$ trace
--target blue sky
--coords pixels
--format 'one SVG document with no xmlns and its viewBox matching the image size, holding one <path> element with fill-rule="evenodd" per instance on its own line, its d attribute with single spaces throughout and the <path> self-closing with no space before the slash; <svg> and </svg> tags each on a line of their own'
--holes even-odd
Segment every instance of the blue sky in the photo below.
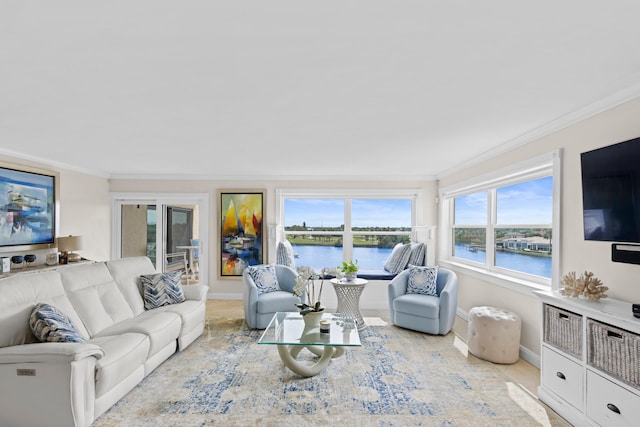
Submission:
<svg viewBox="0 0 640 427">
<path fill-rule="evenodd" d="M 411 200 L 365 199 L 352 199 L 352 222 L 354 227 L 372 227 L 376 226 L 411 227 Z M 344 203 L 342 199 L 285 199 L 285 226 L 301 225 L 305 222 L 307 227 L 338 227 L 344 224 Z"/>
<path fill-rule="evenodd" d="M 552 224 L 552 176 L 499 188 L 497 192 L 497 224 Z M 455 211 L 455 224 L 487 224 L 487 192 L 480 192 L 456 198 Z"/>
</svg>

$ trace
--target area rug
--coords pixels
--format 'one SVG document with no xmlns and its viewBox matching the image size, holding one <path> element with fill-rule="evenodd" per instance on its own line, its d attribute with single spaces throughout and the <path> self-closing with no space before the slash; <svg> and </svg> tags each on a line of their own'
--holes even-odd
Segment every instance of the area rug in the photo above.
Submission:
<svg viewBox="0 0 640 427">
<path fill-rule="evenodd" d="M 248 330 L 241 319 L 230 319 L 208 327 L 201 337 L 184 351 L 171 357 L 94 423 L 95 427 L 120 426 L 277 426 L 284 425 L 329 426 L 542 426 L 567 425 L 563 420 L 503 374 L 491 363 L 467 356 L 453 333 L 443 337 L 417 333 L 376 321 L 360 332 L 362 346 L 347 349 L 343 357 L 334 359 L 320 375 L 310 378 L 299 377 L 285 367 L 279 357 L 275 346 L 256 344 L 262 331 Z M 315 356 L 304 351 L 309 359 Z"/>
</svg>

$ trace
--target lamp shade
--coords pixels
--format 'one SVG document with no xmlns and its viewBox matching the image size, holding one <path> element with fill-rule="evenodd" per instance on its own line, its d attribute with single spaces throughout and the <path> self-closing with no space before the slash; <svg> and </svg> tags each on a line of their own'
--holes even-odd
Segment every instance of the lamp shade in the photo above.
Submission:
<svg viewBox="0 0 640 427">
<path fill-rule="evenodd" d="M 82 240 L 80 236 L 71 236 L 66 237 L 58 237 L 58 250 L 61 252 L 68 252 L 82 249 Z"/>
</svg>

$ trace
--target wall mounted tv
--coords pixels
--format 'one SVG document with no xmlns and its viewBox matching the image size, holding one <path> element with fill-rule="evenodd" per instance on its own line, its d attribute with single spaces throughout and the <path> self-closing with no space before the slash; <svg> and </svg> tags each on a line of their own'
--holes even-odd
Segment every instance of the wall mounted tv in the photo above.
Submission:
<svg viewBox="0 0 640 427">
<path fill-rule="evenodd" d="M 56 175 L 16 169 L 0 166 L 0 252 L 6 252 L 12 250 L 24 250 L 46 248 L 55 242 Z"/>
<path fill-rule="evenodd" d="M 587 152 L 581 153 L 583 213 L 584 236 L 585 240 L 640 243 L 640 137 Z"/>
</svg>

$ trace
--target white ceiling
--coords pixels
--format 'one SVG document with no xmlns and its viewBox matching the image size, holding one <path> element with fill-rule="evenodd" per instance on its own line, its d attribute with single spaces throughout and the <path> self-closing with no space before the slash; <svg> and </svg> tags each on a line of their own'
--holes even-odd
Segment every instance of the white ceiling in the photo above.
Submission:
<svg viewBox="0 0 640 427">
<path fill-rule="evenodd" d="M 43 1 L 0 0 L 0 152 L 111 177 L 180 175 L 237 179 L 286 177 L 380 179 L 434 178 L 640 95 L 640 1 L 519 1 L 508 0 L 461 1 L 429 0 L 326 0 L 313 2 L 297 0 L 189 0 Z"/>
</svg>

